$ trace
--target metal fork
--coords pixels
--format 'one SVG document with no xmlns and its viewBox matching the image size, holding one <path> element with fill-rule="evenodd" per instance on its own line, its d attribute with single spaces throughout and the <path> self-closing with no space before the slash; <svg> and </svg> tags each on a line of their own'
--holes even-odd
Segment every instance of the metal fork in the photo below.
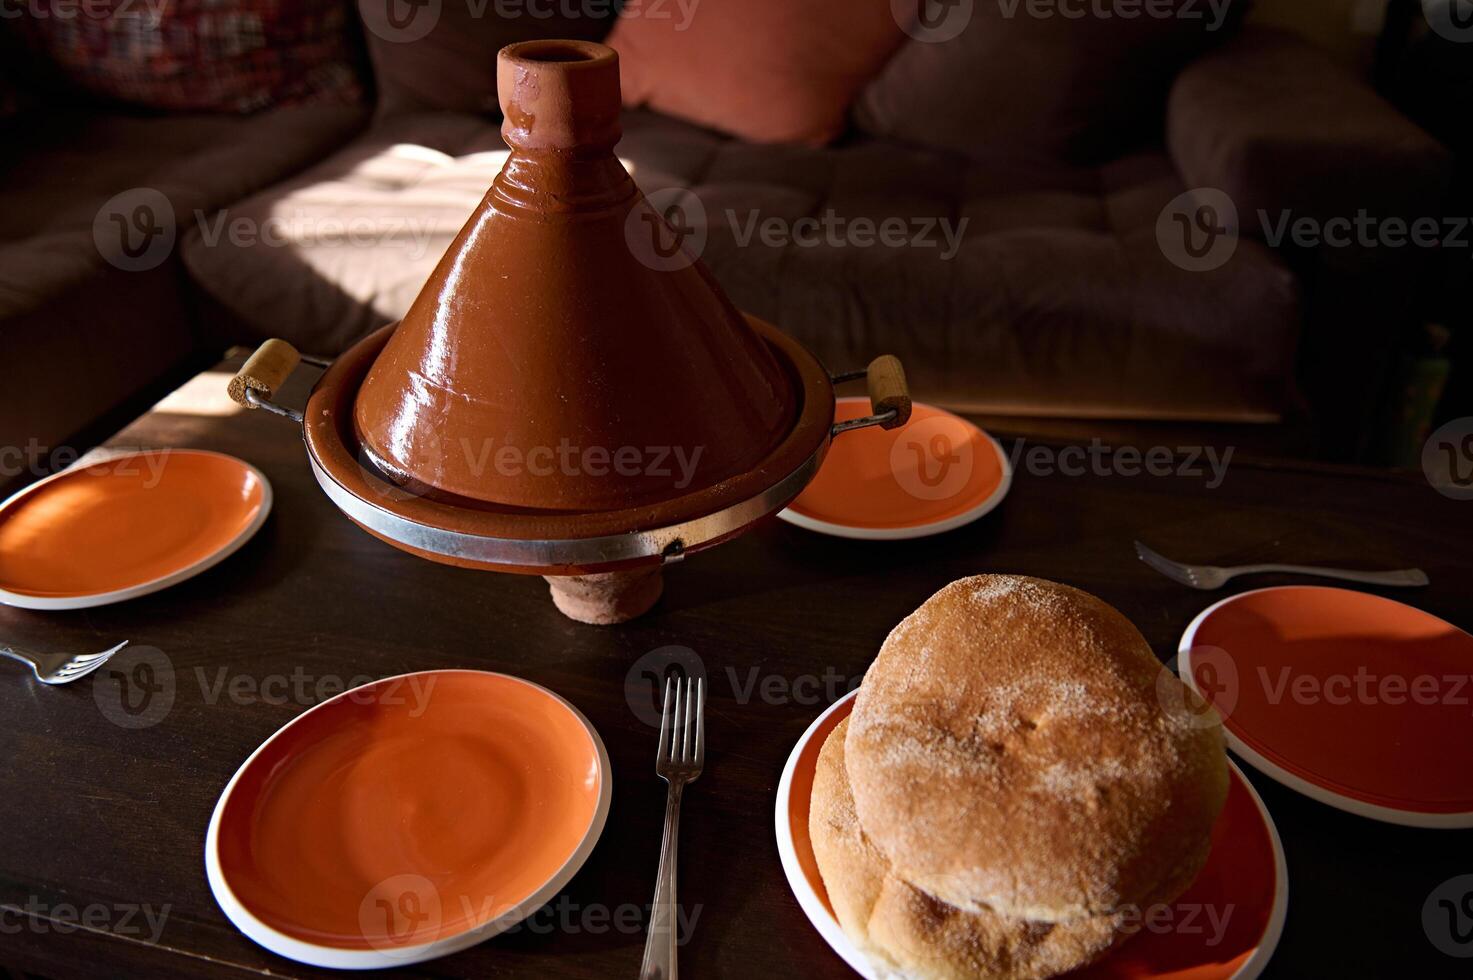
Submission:
<svg viewBox="0 0 1473 980">
<path fill-rule="evenodd" d="M 5 656 L 28 664 L 39 681 L 51 685 L 59 685 L 73 682 L 103 666 L 112 656 L 128 644 L 124 641 L 109 649 L 99 653 L 83 655 L 74 655 L 62 653 L 52 654 L 39 653 L 11 645 L 0 644 L 0 656 Z"/>
<path fill-rule="evenodd" d="M 684 787 L 700 777 L 704 763 L 704 678 L 678 680 L 673 676 L 668 678 L 665 690 L 656 771 L 669 784 L 659 870 L 646 946 L 640 972 L 640 980 L 677 980 L 676 890 L 679 810 Z"/>
<path fill-rule="evenodd" d="M 1139 558 L 1157 571 L 1179 583 L 1199 590 L 1216 590 L 1232 578 L 1240 575 L 1273 572 L 1309 575 L 1383 586 L 1406 587 L 1425 586 L 1429 584 L 1428 576 L 1418 568 L 1381 572 L 1280 564 L 1264 564 L 1228 567 L 1185 564 L 1168 559 L 1136 540 L 1134 545 Z"/>
</svg>

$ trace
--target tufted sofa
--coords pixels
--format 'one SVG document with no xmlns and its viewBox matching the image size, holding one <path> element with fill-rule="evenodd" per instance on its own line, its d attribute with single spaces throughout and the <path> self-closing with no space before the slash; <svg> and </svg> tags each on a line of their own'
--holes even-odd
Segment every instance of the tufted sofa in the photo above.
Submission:
<svg viewBox="0 0 1473 980">
<path fill-rule="evenodd" d="M 140 116 L 53 105 L 0 124 L 0 446 L 52 455 L 109 412 L 206 357 L 219 342 L 199 328 L 177 243 L 156 256 L 142 250 L 157 230 L 192 226 L 195 213 L 211 214 L 325 156 L 364 127 L 366 112 L 348 107 L 297 107 L 244 118 L 210 115 Z M 104 255 L 97 241 L 114 219 L 126 222 L 140 249 L 137 261 Z M 0 466 L 0 489 L 19 473 L 9 464 Z"/>
<path fill-rule="evenodd" d="M 794 333 L 836 371 L 889 351 L 904 358 L 917 396 L 963 410 L 1020 415 L 1270 423 L 1305 410 L 1324 423 L 1323 452 L 1347 456 L 1364 425 L 1414 291 L 1413 252 L 1270 248 L 1251 213 L 1437 215 L 1447 178 L 1446 153 L 1363 84 L 1298 39 L 1249 29 L 1190 62 L 1156 104 L 1143 105 L 1117 150 L 1085 160 L 1024 151 L 1005 139 L 972 153 L 854 130 L 830 147 L 749 144 L 645 109 L 626 112 L 619 152 L 644 190 L 668 211 L 739 306 Z M 241 119 L 61 117 L 24 135 L 25 152 L 0 163 L 8 181 L 0 221 L 0 364 L 44 366 L 5 380 L 0 446 L 28 437 L 59 440 L 192 354 L 208 358 L 229 345 L 280 335 L 311 352 L 330 355 L 403 313 L 506 159 L 495 111 L 494 52 L 526 36 L 603 37 L 608 20 L 456 20 L 473 5 L 445 2 L 438 29 L 420 40 L 395 37 L 381 0 L 358 0 L 377 93 L 374 113 L 302 109 Z M 161 191 L 175 217 L 179 240 L 162 264 L 140 274 L 103 262 L 90 242 L 109 195 L 142 187 Z M 1205 272 L 1187 269 L 1159 234 L 1175 200 L 1190 188 L 1220 188 L 1245 207 L 1232 259 Z M 903 240 L 888 242 L 873 230 L 904 221 Z M 784 233 L 771 238 L 756 231 L 771 221 Z"/>
<path fill-rule="evenodd" d="M 1207 272 L 1182 268 L 1157 237 L 1164 209 L 1190 187 L 1219 188 L 1265 209 L 1314 207 L 1332 214 L 1367 207 L 1389 214 L 1435 214 L 1446 177 L 1442 150 L 1353 77 L 1297 39 L 1251 29 L 1189 65 L 1172 84 L 1167 109 L 1142 124 L 1153 136 L 1088 164 L 1002 146 L 974 155 L 855 133 L 828 148 L 752 145 L 647 110 L 628 111 L 618 151 L 644 190 L 687 224 L 688 238 L 739 306 L 797 335 L 833 369 L 852 367 L 885 350 L 903 357 L 918 396 L 963 410 L 1021 415 L 1269 422 L 1311 405 L 1321 418 L 1335 420 L 1326 451 L 1347 453 L 1395 339 L 1411 288 L 1397 256 L 1321 256 L 1268 247 L 1251 218 L 1230 261 Z M 331 353 L 401 315 L 504 161 L 490 63 L 505 34 L 487 38 L 485 24 L 464 24 L 415 45 L 368 41 L 380 82 L 380 111 L 373 127 L 334 156 L 230 210 L 254 225 L 278 224 L 278 248 L 189 233 L 182 245 L 185 263 L 223 340 L 283 336 L 312 351 Z M 859 229 L 899 218 L 909 221 L 907 243 L 931 222 L 934 248 L 814 233 L 813 218 Z M 540 33 L 602 34 L 585 22 L 537 26 Z M 769 239 L 752 231 L 772 218 L 790 233 Z M 1370 164 L 1358 177 L 1341 166 L 1349 156 Z M 809 237 L 791 234 L 806 217 Z"/>
<path fill-rule="evenodd" d="M 687 187 L 695 199 L 675 198 L 686 221 L 701 221 L 702 256 L 739 306 L 795 334 L 833 369 L 862 364 L 881 350 L 900 354 L 920 395 L 955 406 L 985 411 L 1270 420 L 1285 406 L 1299 322 L 1299 285 L 1280 257 L 1251 241 L 1221 274 L 1199 278 L 1167 262 L 1156 242 L 1156 220 L 1163 206 L 1185 188 L 1165 154 L 1149 151 L 1090 168 L 971 164 L 953 156 L 869 139 L 827 149 L 756 147 L 651 112 L 628 112 L 619 153 L 647 195 Z M 184 243 L 185 262 L 235 336 L 283 335 L 309 350 L 332 352 L 403 314 L 507 156 L 495 121 L 467 114 L 421 113 L 387 119 L 330 160 L 235 207 L 233 215 L 281 227 L 287 248 L 208 240 L 196 229 Z M 935 247 L 851 245 L 819 228 L 786 242 L 757 234 L 752 222 L 829 214 L 852 227 L 856 219 L 937 218 L 966 231 L 958 244 L 934 227 Z M 927 233 L 920 224 L 906 227 L 908 241 Z"/>
</svg>

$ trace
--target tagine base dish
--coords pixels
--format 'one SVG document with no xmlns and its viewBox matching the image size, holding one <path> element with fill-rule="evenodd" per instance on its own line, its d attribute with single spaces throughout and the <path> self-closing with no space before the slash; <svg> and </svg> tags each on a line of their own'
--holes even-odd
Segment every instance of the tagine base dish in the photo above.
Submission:
<svg viewBox="0 0 1473 980">
<path fill-rule="evenodd" d="M 394 546 L 429 559 L 465 567 L 541 575 L 582 575 L 655 565 L 728 540 L 789 503 L 814 476 L 828 448 L 834 408 L 833 386 L 822 366 L 796 342 L 768 324 L 748 318 L 790 373 L 799 399 L 797 419 L 785 440 L 752 470 L 730 480 L 653 505 L 614 511 L 560 512 L 500 506 L 391 482 L 372 464 L 353 432 L 352 407 L 362 380 L 395 329 L 392 325 L 368 336 L 344 353 L 318 381 L 303 413 L 304 434 L 315 477 L 330 499 L 359 525 Z"/>
<path fill-rule="evenodd" d="M 653 607 L 663 593 L 663 573 L 660 567 L 577 576 L 545 576 L 556 607 L 567 617 L 589 625 L 615 625 L 639 617 Z"/>
</svg>

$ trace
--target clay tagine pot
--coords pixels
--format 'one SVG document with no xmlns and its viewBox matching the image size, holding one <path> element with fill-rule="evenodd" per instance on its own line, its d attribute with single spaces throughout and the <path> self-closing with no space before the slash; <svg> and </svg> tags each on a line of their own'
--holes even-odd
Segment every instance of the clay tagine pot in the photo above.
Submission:
<svg viewBox="0 0 1473 980">
<path fill-rule="evenodd" d="M 268 341 L 230 384 L 237 401 L 300 418 L 315 474 L 330 498 L 363 528 L 404 550 L 450 564 L 547 575 L 559 609 L 576 619 L 609 624 L 642 614 L 660 597 L 662 565 L 724 540 L 786 505 L 815 474 L 833 432 L 834 381 L 808 352 L 774 327 L 738 312 L 699 260 L 650 251 L 640 235 L 679 239 L 641 193 L 612 151 L 621 135 L 618 56 L 606 46 L 578 41 L 534 41 L 503 48 L 498 57 L 498 88 L 510 158 L 402 321 L 368 336 L 342 355 L 321 377 L 301 416 L 269 400 L 299 358 L 283 341 Z M 893 358 L 879 358 L 868 371 L 875 414 L 860 424 L 900 425 L 910 413 L 903 375 Z"/>
</svg>

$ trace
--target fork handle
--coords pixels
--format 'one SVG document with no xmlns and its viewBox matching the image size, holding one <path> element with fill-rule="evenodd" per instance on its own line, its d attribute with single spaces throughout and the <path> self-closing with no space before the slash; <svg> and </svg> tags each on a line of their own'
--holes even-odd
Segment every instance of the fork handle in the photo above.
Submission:
<svg viewBox="0 0 1473 980">
<path fill-rule="evenodd" d="M 39 667 L 38 661 L 18 648 L 0 644 L 0 656 L 8 657 L 27 664 L 34 669 Z"/>
<path fill-rule="evenodd" d="M 1429 580 L 1425 572 L 1417 568 L 1380 572 L 1278 564 L 1263 564 L 1234 569 L 1234 574 L 1260 573 L 1271 572 L 1309 575 L 1376 585 L 1399 587 L 1417 587 L 1429 585 Z"/>
<path fill-rule="evenodd" d="M 672 782 L 667 795 L 664 829 L 658 874 L 645 950 L 640 972 L 640 980 L 677 980 L 677 939 L 676 888 L 679 814 L 684 783 Z"/>
</svg>

